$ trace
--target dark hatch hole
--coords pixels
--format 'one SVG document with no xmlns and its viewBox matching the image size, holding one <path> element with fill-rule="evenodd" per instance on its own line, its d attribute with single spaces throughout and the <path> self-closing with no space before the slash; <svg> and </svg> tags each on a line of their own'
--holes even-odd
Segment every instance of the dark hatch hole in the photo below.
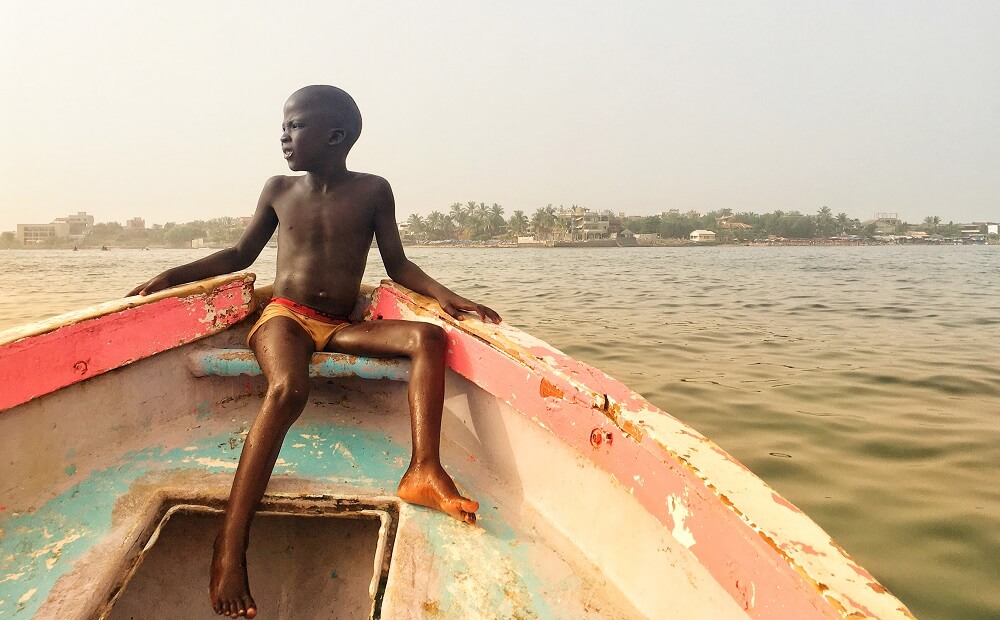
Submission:
<svg viewBox="0 0 1000 620">
<path fill-rule="evenodd" d="M 326 618 L 337 619 L 380 618 L 380 608 L 394 540 L 398 511 L 394 504 L 366 505 L 351 501 L 337 501 L 323 507 L 311 502 L 305 510 L 301 505 L 283 506 L 271 505 L 258 512 L 252 525 L 248 564 L 251 590 L 258 607 L 257 619 L 286 618 Z M 137 567 L 111 602 L 112 606 L 104 617 L 114 620 L 161 618 L 218 618 L 209 605 L 208 584 L 213 542 L 222 517 L 216 507 L 179 505 L 165 507 L 158 532 L 154 532 L 137 562 Z"/>
</svg>

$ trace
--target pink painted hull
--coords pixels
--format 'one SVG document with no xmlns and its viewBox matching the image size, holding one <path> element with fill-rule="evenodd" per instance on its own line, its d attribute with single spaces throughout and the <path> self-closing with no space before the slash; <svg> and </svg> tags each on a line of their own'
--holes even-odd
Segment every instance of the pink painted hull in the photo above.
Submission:
<svg viewBox="0 0 1000 620">
<path fill-rule="evenodd" d="M 656 617 L 671 609 L 673 593 L 657 592 L 656 572 L 672 565 L 689 566 L 684 574 L 708 602 L 684 613 L 727 617 L 740 611 L 753 618 L 911 617 L 907 609 L 802 513 L 708 439 L 655 407 L 619 382 L 512 327 L 453 320 L 430 301 L 386 281 L 366 301 L 366 318 L 432 321 L 444 327 L 449 337 L 448 365 L 460 378 L 450 382 L 445 434 L 467 457 L 468 476 L 491 476 L 507 490 L 514 512 L 498 512 L 503 523 L 514 524 L 526 518 L 524 505 L 545 518 L 537 529 L 553 528 L 549 548 L 568 543 L 600 569 L 641 616 Z M 251 276 L 217 280 L 201 287 L 140 301 L 135 299 L 56 323 L 0 333 L 0 380 L 7 387 L 0 397 L 0 431 L 6 416 L 53 414 L 47 405 L 95 381 L 112 386 L 117 375 L 100 379 L 99 375 L 168 354 L 202 338 L 227 339 L 238 348 L 239 336 L 226 334 L 253 311 Z M 258 389 L 241 379 L 215 379 L 222 390 L 214 399 L 217 404 Z M 65 577 L 51 589 L 46 609 L 57 609 L 62 593 L 85 587 Z M 531 612 L 541 617 L 568 617 L 536 600 Z M 8 465 L 10 476 L 32 477 L 32 470 L 15 459 Z M 390 588 L 389 603 L 406 606 L 405 587 Z M 217 356 L 224 360 L 252 363 L 242 352 Z M 48 473 L 38 489 L 59 487 L 55 475 Z M 616 527 L 629 527 L 629 542 L 615 533 Z M 461 532 L 453 534 L 463 545 L 486 544 L 467 540 Z M 74 457 L 54 456 L 55 470 Z M 554 482 L 561 475 L 570 476 L 564 484 Z M 202 390 L 193 382 L 187 392 Z"/>
</svg>

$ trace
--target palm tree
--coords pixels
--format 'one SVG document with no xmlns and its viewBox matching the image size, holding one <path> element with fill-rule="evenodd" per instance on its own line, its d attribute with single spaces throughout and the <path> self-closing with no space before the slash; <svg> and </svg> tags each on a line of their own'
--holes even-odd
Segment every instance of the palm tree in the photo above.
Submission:
<svg viewBox="0 0 1000 620">
<path fill-rule="evenodd" d="M 485 225 L 487 234 L 488 233 L 491 237 L 501 233 L 506 223 L 503 217 L 504 210 L 502 206 L 496 203 L 494 203 L 489 207 Z"/>
<path fill-rule="evenodd" d="M 508 222 L 509 230 L 516 236 L 520 236 L 525 232 L 526 232 L 530 224 L 529 220 L 521 210 L 515 210 L 510 218 Z"/>
<path fill-rule="evenodd" d="M 464 229 L 466 226 L 469 214 L 471 209 L 467 209 L 460 203 L 453 203 L 450 208 L 450 217 L 454 224 L 458 226 L 459 228 Z M 470 205 L 475 203 L 469 203 Z"/>
<path fill-rule="evenodd" d="M 833 218 L 831 208 L 824 206 L 819 209 L 815 219 L 816 234 L 821 237 L 830 237 L 835 231 L 835 222 Z"/>
<path fill-rule="evenodd" d="M 555 214 L 555 210 L 550 203 L 547 207 L 537 209 L 533 215 L 531 222 L 533 228 L 536 234 L 542 237 L 550 236 L 556 220 Z"/>
<path fill-rule="evenodd" d="M 846 213 L 840 212 L 836 217 L 836 221 L 840 231 L 840 235 L 844 235 L 846 230 L 849 219 Z"/>
<path fill-rule="evenodd" d="M 444 238 L 445 221 L 450 221 L 449 217 L 438 211 L 433 211 L 427 218 L 427 225 L 429 237 L 433 240 L 440 240 Z"/>
<path fill-rule="evenodd" d="M 417 214 L 411 214 L 407 220 L 409 234 L 414 237 L 419 239 L 422 238 L 426 238 L 426 228 L 424 220 Z"/>
<path fill-rule="evenodd" d="M 473 223 L 472 226 L 475 237 L 479 237 L 487 233 L 487 223 L 489 219 L 489 210 L 485 203 L 481 202 L 473 205 L 471 218 Z"/>
</svg>

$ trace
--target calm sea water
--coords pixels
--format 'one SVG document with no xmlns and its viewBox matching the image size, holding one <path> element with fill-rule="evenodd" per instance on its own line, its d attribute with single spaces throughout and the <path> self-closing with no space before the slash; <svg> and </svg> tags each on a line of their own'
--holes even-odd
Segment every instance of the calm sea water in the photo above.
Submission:
<svg viewBox="0 0 1000 620">
<path fill-rule="evenodd" d="M 605 370 L 716 441 L 811 516 L 921 618 L 1000 618 L 1000 246 L 967 247 L 521 249 L 517 250 L 409 249 L 409 257 L 459 293 L 493 306 L 509 321 L 581 360 Z M 158 271 L 208 254 L 207 250 L 0 251 L 0 329 L 120 296 Z M 273 279 L 275 251 L 267 248 L 253 268 L 263 283 Z M 374 284 L 385 274 L 375 251 L 365 280 Z"/>
</svg>

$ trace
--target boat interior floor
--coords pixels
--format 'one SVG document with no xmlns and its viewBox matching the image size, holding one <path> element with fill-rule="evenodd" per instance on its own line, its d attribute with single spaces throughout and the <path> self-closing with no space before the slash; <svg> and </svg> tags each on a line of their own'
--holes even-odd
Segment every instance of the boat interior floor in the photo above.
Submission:
<svg viewBox="0 0 1000 620">
<path fill-rule="evenodd" d="M 409 461 L 410 429 L 405 383 L 385 380 L 315 379 L 306 410 L 287 435 L 252 533 L 249 556 L 251 587 L 262 619 L 282 617 L 491 618 L 595 618 L 692 617 L 709 607 L 738 616 L 743 613 L 661 525 L 632 500 L 627 490 L 524 416 L 456 374 L 448 372 L 441 460 L 464 494 L 481 503 L 476 527 L 438 512 L 398 501 L 394 490 Z M 0 577 L 20 574 L 0 610 L 36 611 L 39 617 L 214 617 L 207 594 L 211 541 L 232 480 L 246 432 L 260 408 L 265 385 L 261 378 L 189 377 L 182 393 L 173 394 L 169 374 L 178 372 L 173 353 L 137 363 L 146 366 L 143 382 L 123 397 L 131 409 L 98 416 L 99 384 L 113 382 L 115 372 L 52 395 L 64 405 L 37 412 L 30 403 L 12 411 L 42 440 L 33 458 L 68 461 L 59 481 L 43 473 L 3 485 L 9 510 L 3 524 L 19 552 L 0 560 Z M 73 446 L 65 442 L 73 431 L 80 435 Z"/>
</svg>

